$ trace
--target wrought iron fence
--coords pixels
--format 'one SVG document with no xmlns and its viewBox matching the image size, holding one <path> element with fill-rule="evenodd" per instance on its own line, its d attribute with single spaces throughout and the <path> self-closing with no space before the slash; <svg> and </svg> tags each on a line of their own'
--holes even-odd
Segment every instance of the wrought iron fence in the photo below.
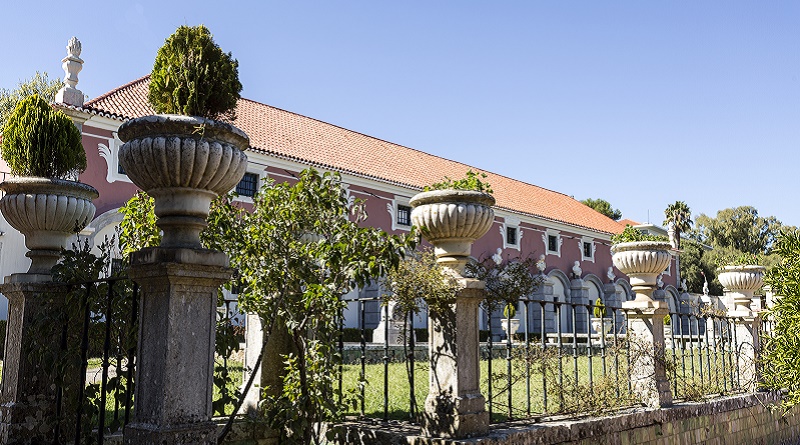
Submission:
<svg viewBox="0 0 800 445">
<path fill-rule="evenodd" d="M 501 309 L 484 305 L 483 317 L 487 330 L 480 332 L 481 387 L 492 422 L 567 414 L 597 413 L 640 404 L 632 390 L 630 366 L 636 355 L 648 350 L 637 346 L 637 339 L 628 333 L 626 312 L 620 307 L 605 306 L 605 317 L 594 316 L 596 307 L 592 302 L 582 303 L 551 301 L 523 298 L 518 301 L 520 330 L 510 335 L 501 335 L 496 327 Z M 400 317 L 406 331 L 416 335 L 405 335 L 399 344 L 371 343 L 371 329 L 365 329 L 366 305 L 380 303 L 380 298 L 353 298 L 346 300 L 359 315 L 357 335 L 350 328 L 340 336 L 339 353 L 342 358 L 338 385 L 340 397 L 349 392 L 358 394 L 356 407 L 346 414 L 366 418 L 419 421 L 420 408 L 428 393 L 427 339 L 414 324 L 414 317 Z M 744 327 L 744 319 L 690 309 L 696 313 L 672 312 L 664 336 L 665 355 L 664 360 L 674 399 L 691 400 L 705 396 L 742 392 L 747 386 L 740 371 L 744 365 L 743 342 L 737 336 L 737 329 Z M 388 338 L 389 323 L 383 323 L 384 338 Z"/>
</svg>

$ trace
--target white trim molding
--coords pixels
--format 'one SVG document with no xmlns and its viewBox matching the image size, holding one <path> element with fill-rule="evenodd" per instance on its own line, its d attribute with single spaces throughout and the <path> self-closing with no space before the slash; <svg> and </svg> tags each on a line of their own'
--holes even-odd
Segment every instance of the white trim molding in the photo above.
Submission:
<svg viewBox="0 0 800 445">
<path fill-rule="evenodd" d="M 504 222 L 499 225 L 499 232 L 500 232 L 503 245 L 503 249 L 514 249 L 520 252 L 521 248 L 521 242 L 523 235 L 520 225 L 521 222 L 519 217 L 511 215 L 503 216 Z M 516 243 L 508 243 L 508 229 L 513 229 L 517 232 L 515 238 Z"/>
<path fill-rule="evenodd" d="M 585 236 L 584 236 L 578 240 L 578 243 L 582 260 L 584 261 L 595 262 L 595 257 L 596 247 L 594 242 L 594 238 Z M 590 254 L 588 257 L 585 253 L 585 247 L 587 243 L 590 247 Z"/>
<path fill-rule="evenodd" d="M 386 205 L 387 212 L 390 214 L 392 230 L 397 230 L 410 231 L 412 224 L 410 224 L 410 197 L 395 195 Z M 398 218 L 399 206 L 409 207 L 409 225 L 398 224 Z"/>
<path fill-rule="evenodd" d="M 542 238 L 544 245 L 544 249 L 547 255 L 553 255 L 561 257 L 561 248 L 563 241 L 562 237 L 559 230 L 547 228 L 542 234 Z M 549 237 L 552 236 L 556 237 L 556 250 L 549 250 Z"/>
<path fill-rule="evenodd" d="M 119 163 L 118 152 L 123 143 L 118 137 L 117 132 L 113 131 L 113 137 L 107 139 L 109 144 L 98 143 L 98 151 L 100 156 L 105 159 L 107 170 L 106 180 L 109 184 L 117 181 L 131 183 L 133 182 L 128 178 L 126 174 L 119 172 L 120 167 Z M 99 136 L 83 133 L 90 136 L 99 138 Z"/>
</svg>

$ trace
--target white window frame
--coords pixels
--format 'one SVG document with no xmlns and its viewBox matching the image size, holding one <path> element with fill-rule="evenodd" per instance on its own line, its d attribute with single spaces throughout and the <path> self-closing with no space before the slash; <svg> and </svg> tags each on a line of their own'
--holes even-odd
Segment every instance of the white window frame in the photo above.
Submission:
<svg viewBox="0 0 800 445">
<path fill-rule="evenodd" d="M 542 237 L 544 244 L 544 249 L 547 255 L 554 255 L 560 258 L 561 256 L 561 248 L 563 241 L 563 239 L 558 230 L 547 228 L 543 234 Z M 553 251 L 549 250 L 549 236 L 556 236 L 556 242 L 557 250 Z"/>
<path fill-rule="evenodd" d="M 579 241 L 580 254 L 583 261 L 595 262 L 595 258 L 596 246 L 594 242 L 594 238 L 585 236 L 583 236 Z M 587 243 L 591 245 L 591 255 L 586 257 L 583 245 Z"/>
<path fill-rule="evenodd" d="M 503 249 L 514 249 L 520 252 L 521 248 L 521 242 L 523 235 L 520 225 L 521 221 L 518 217 L 511 215 L 503 216 L 504 222 L 499 226 L 499 230 L 502 240 Z M 510 228 L 516 229 L 516 243 L 512 244 L 507 242 L 507 230 Z"/>
<path fill-rule="evenodd" d="M 404 225 L 398 224 L 397 220 L 398 212 L 398 206 L 402 205 L 405 206 L 410 207 L 410 197 L 407 197 L 398 195 L 394 195 L 393 199 L 387 202 L 386 208 L 389 215 L 390 213 L 392 230 L 410 231 L 413 224 L 408 226 Z"/>
<path fill-rule="evenodd" d="M 671 276 L 671 268 L 673 260 L 673 257 L 671 256 L 670 260 L 667 267 L 666 268 L 662 273 L 663 273 L 663 275 Z"/>
</svg>

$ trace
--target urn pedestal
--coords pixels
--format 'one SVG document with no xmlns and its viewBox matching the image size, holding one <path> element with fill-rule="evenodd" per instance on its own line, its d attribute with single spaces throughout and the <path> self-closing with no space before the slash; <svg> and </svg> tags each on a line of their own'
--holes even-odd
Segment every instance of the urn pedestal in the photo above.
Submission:
<svg viewBox="0 0 800 445">
<path fill-rule="evenodd" d="M 725 266 L 722 272 L 718 274 L 718 279 L 723 286 L 728 290 L 735 306 L 728 309 L 728 314 L 734 316 L 738 315 L 749 316 L 752 312 L 750 306 L 755 291 L 759 290 L 763 285 L 763 278 L 766 268 L 762 266 L 754 265 L 743 265 L 739 266 Z"/>
<path fill-rule="evenodd" d="M 446 273 L 452 275 L 458 282 L 461 289 L 456 293 L 455 302 L 437 311 L 429 311 L 429 337 L 430 359 L 429 394 L 426 400 L 423 418 L 423 433 L 429 437 L 464 438 L 483 434 L 488 430 L 489 420 L 485 397 L 480 393 L 479 363 L 478 311 L 480 303 L 484 297 L 484 282 L 462 276 L 469 257 L 472 244 L 489 230 L 494 222 L 493 196 L 480 192 L 453 190 L 422 192 L 411 199 L 412 221 L 421 230 L 423 237 L 433 245 L 438 262 L 444 266 Z"/>
</svg>

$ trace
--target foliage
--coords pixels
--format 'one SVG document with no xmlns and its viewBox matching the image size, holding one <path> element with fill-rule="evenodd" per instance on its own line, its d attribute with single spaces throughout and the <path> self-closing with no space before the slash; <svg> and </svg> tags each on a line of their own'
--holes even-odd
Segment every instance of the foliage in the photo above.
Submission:
<svg viewBox="0 0 800 445">
<path fill-rule="evenodd" d="M 741 206 L 734 208 L 729 208 L 718 211 L 716 217 L 712 217 L 702 214 L 697 217 L 695 229 L 692 235 L 700 242 L 709 245 L 715 249 L 722 248 L 731 248 L 743 253 L 758 254 L 770 254 L 772 246 L 784 225 L 773 216 L 765 217 L 758 216 L 758 212 L 754 207 L 746 206 Z M 785 227 L 790 231 L 794 227 Z"/>
<path fill-rule="evenodd" d="M 235 109 L 242 87 L 238 77 L 238 61 L 232 57 L 231 53 L 226 54 L 214 41 L 210 32 L 204 25 L 193 27 L 181 26 L 168 38 L 158 52 L 151 75 L 148 98 L 156 112 L 206 117 L 214 119 L 218 118 L 235 119 Z"/>
<path fill-rule="evenodd" d="M 34 176 L 54 178 L 74 177 L 86 169 L 86 159 L 84 149 L 82 145 L 80 132 L 70 118 L 62 112 L 51 107 L 45 100 L 35 94 L 19 102 L 3 128 L 2 147 L 2 157 L 7 163 L 12 174 L 20 176 Z"/>
<path fill-rule="evenodd" d="M 267 182 L 255 196 L 252 213 L 235 205 L 226 196 L 216 201 L 209 216 L 209 227 L 200 235 L 208 247 L 223 250 L 230 256 L 231 265 L 239 271 L 242 288 L 239 298 L 240 305 L 245 311 L 258 313 L 264 320 L 283 320 L 272 328 L 287 331 L 294 347 L 283 356 L 284 370 L 283 385 L 278 394 L 267 398 L 262 405 L 267 423 L 281 434 L 280 443 L 318 443 L 321 439 L 315 425 L 338 418 L 343 409 L 338 400 L 333 379 L 338 353 L 335 346 L 339 336 L 339 318 L 346 305 L 340 297 L 356 287 L 363 287 L 399 265 L 406 249 L 414 246 L 414 235 L 391 236 L 378 229 L 359 225 L 366 217 L 362 202 L 357 201 L 350 206 L 338 175 L 309 169 L 302 172 L 295 184 Z M 351 398 L 343 397 L 344 404 Z"/>
<path fill-rule="evenodd" d="M 154 212 L 155 204 L 154 199 L 142 191 L 137 191 L 118 211 L 123 214 L 123 219 L 119 225 L 120 229 L 119 243 L 123 258 L 127 259 L 131 253 L 146 247 L 156 246 L 160 244 L 161 237 L 161 233 L 159 229 L 156 225 L 156 217 Z"/>
<path fill-rule="evenodd" d="M 594 307 L 593 312 L 595 317 L 598 318 L 604 318 L 606 315 L 607 310 L 605 305 L 600 297 L 599 297 L 595 300 L 594 305 Z"/>
<path fill-rule="evenodd" d="M 438 262 L 432 250 L 424 249 L 420 251 L 409 252 L 396 269 L 390 269 L 383 281 L 383 286 L 387 293 L 386 297 L 397 302 L 397 309 L 406 315 L 415 314 L 421 310 L 423 303 L 426 303 L 431 311 L 436 311 L 447 305 L 452 304 L 455 300 L 455 294 L 458 289 L 458 285 L 453 278 L 445 274 L 444 270 Z"/>
<path fill-rule="evenodd" d="M 15 89 L 0 89 L 0 128 L 3 128 L 8 118 L 15 109 L 19 102 L 28 97 L 37 94 L 46 101 L 50 102 L 54 101 L 56 94 L 63 84 L 60 79 L 50 79 L 47 73 L 41 73 L 37 71 L 32 78 L 20 82 Z"/>
<path fill-rule="evenodd" d="M 516 304 L 512 303 L 508 303 L 504 306 L 503 311 L 503 317 L 507 319 L 513 318 L 516 314 Z"/>
<path fill-rule="evenodd" d="M 533 293 L 541 283 L 541 277 L 532 275 L 531 271 L 535 266 L 535 261 L 531 255 L 524 259 L 516 258 L 497 261 L 491 257 L 486 257 L 479 261 L 468 263 L 464 275 L 484 281 L 486 296 L 483 305 L 490 313 L 500 306 L 506 307 L 511 305 L 513 310 L 512 318 L 516 313 L 515 306 L 520 298 L 526 297 Z M 504 308 L 504 316 L 508 317 Z"/>
<path fill-rule="evenodd" d="M 685 233 L 689 231 L 693 223 L 691 219 L 691 211 L 688 205 L 682 201 L 676 201 L 675 203 L 668 205 L 665 211 L 665 219 L 663 223 L 664 225 L 672 227 L 674 234 L 677 248 L 680 249 L 681 245 L 681 233 Z"/>
<path fill-rule="evenodd" d="M 716 258 L 716 263 L 718 268 L 721 269 L 727 266 L 733 266 L 762 265 L 764 257 L 764 255 L 742 252 L 732 252 Z"/>
<path fill-rule="evenodd" d="M 782 258 L 781 263 L 769 270 L 764 281 L 772 287 L 772 292 L 779 296 L 773 308 L 767 312 L 767 317 L 772 318 L 773 330 L 764 336 L 763 375 L 763 386 L 772 389 L 788 388 L 788 393 L 782 403 L 785 411 L 800 403 L 800 365 L 797 360 L 800 355 L 800 231 L 792 230 L 784 233 L 777 240 L 774 247 L 775 252 Z"/>
<path fill-rule="evenodd" d="M 455 190 L 476 191 L 490 194 L 494 193 L 491 187 L 487 182 L 481 180 L 488 176 L 484 173 L 478 173 L 468 170 L 464 178 L 455 180 L 446 176 L 442 182 L 432 184 L 432 185 L 424 187 L 424 191 L 441 190 Z"/>
<path fill-rule="evenodd" d="M 671 325 L 671 316 L 672 315 L 668 314 L 664 316 L 663 321 L 664 325 L 667 326 Z"/>
<path fill-rule="evenodd" d="M 612 244 L 617 244 L 627 242 L 658 241 L 666 241 L 666 237 L 647 234 L 645 234 L 639 230 L 628 224 L 622 232 L 611 237 Z"/>
<path fill-rule="evenodd" d="M 622 218 L 622 212 L 618 209 L 614 209 L 611 204 L 607 201 L 603 199 L 596 199 L 588 198 L 581 201 L 580 202 L 600 213 L 616 221 Z"/>
<path fill-rule="evenodd" d="M 701 243 L 691 239 L 684 239 L 682 243 L 682 251 L 680 257 L 680 276 L 686 280 L 687 287 L 687 291 L 693 293 L 702 293 L 705 280 L 707 279 L 709 284 L 709 293 L 712 295 L 722 295 L 723 288 L 717 279 L 716 263 L 715 258 L 717 251 L 712 251 L 705 249 Z"/>
</svg>

